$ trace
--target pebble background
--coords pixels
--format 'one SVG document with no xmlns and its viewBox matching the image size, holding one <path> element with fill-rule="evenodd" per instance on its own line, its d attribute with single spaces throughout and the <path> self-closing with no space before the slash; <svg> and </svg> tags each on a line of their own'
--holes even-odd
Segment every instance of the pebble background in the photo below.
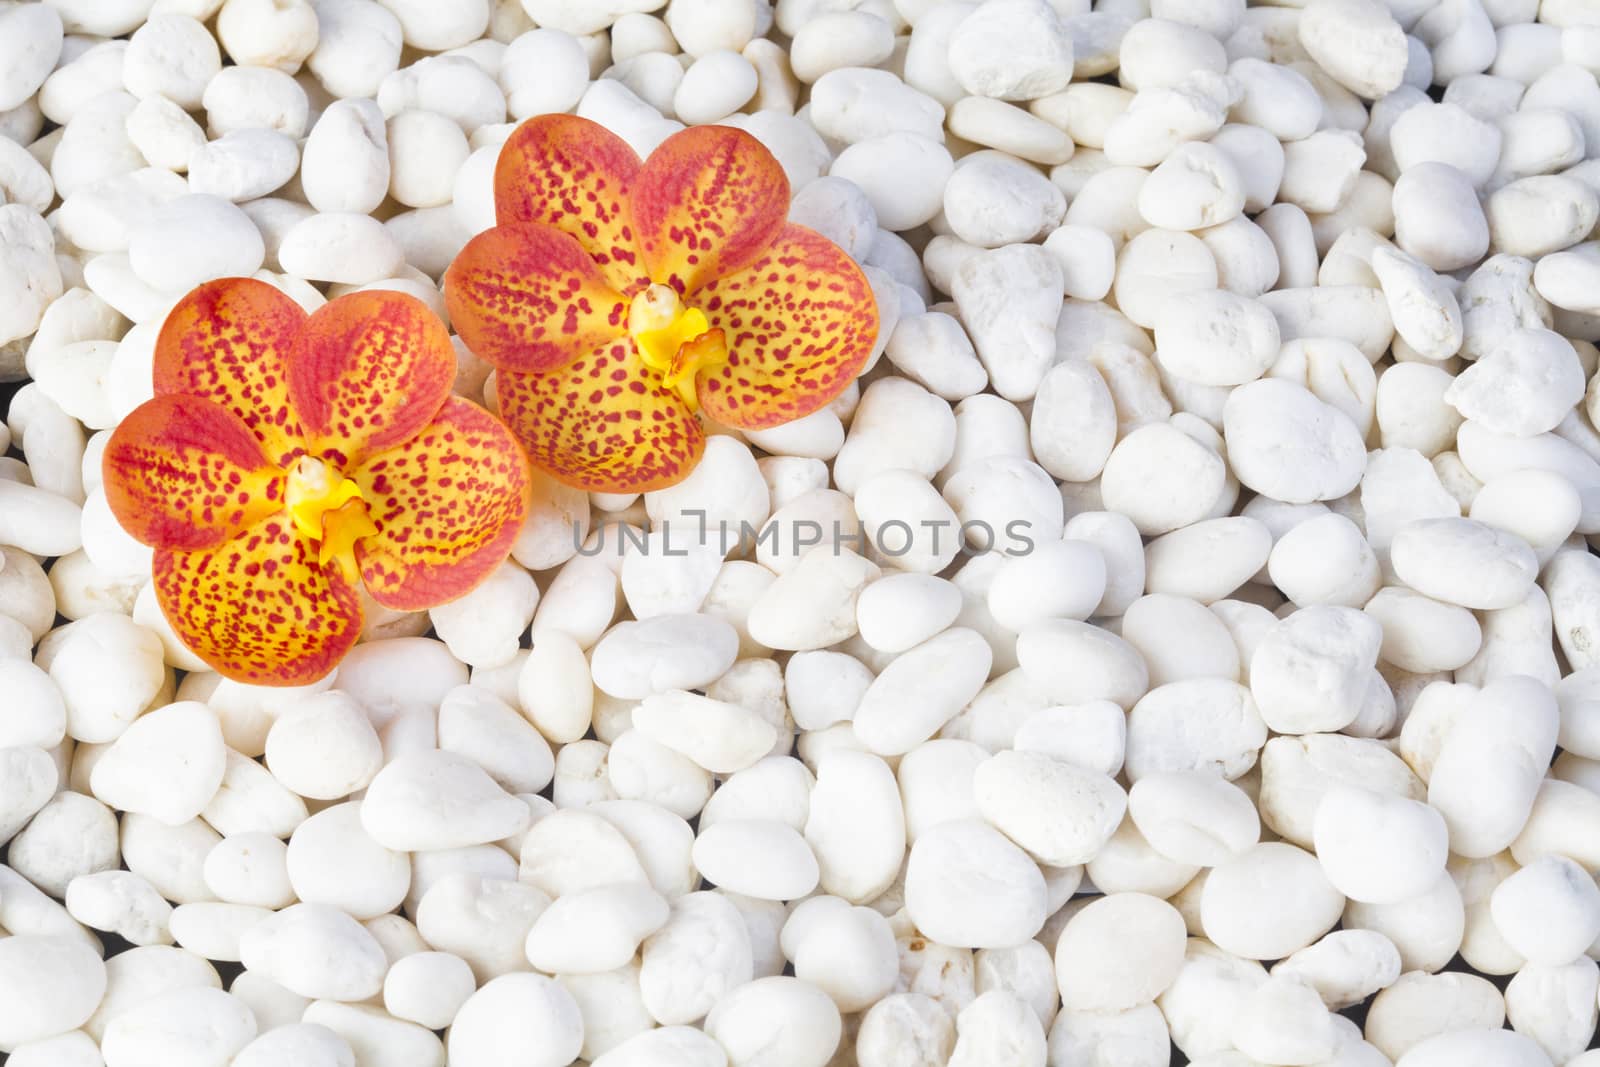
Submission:
<svg viewBox="0 0 1600 1067">
<path fill-rule="evenodd" d="M 1600 502 L 1600 9 L 1593 0 L 1333 0 L 1249 8 L 1239 0 L 95 0 L 0 2 L 0 1036 L 6 1067 L 679 1067 L 1586 1067 L 1600 1002 Z M 399 288 L 445 313 L 436 282 L 458 248 L 493 222 L 491 179 L 500 144 L 522 118 L 567 110 L 606 124 L 643 155 L 684 124 L 735 124 L 767 144 L 790 176 L 794 220 L 821 230 L 864 265 L 883 318 L 874 365 L 829 409 L 771 431 L 716 434 L 690 479 L 641 498 L 584 494 L 547 482 L 510 560 L 467 598 L 419 616 L 370 611 L 366 638 L 330 680 L 295 691 L 223 682 L 177 643 L 149 592 L 150 552 L 119 530 L 98 482 L 106 433 L 149 394 L 154 337 L 170 304 L 204 279 L 254 274 L 309 307 L 359 287 Z M 489 368 L 458 344 L 458 394 L 493 404 Z"/>
</svg>

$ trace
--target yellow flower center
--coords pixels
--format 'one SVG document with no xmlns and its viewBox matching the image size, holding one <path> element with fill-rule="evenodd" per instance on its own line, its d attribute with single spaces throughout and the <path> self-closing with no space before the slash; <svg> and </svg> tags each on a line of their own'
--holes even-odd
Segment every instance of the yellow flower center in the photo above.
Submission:
<svg viewBox="0 0 1600 1067">
<path fill-rule="evenodd" d="M 633 298 L 630 308 L 629 329 L 644 364 L 661 373 L 667 386 L 675 389 L 691 410 L 699 410 L 695 376 L 700 369 L 724 363 L 728 357 L 721 329 L 712 329 L 703 310 L 685 306 L 670 285 L 653 284 Z"/>
<path fill-rule="evenodd" d="M 379 531 L 367 513 L 367 504 L 358 486 L 321 460 L 303 455 L 287 476 L 286 501 L 292 522 L 298 531 L 318 544 L 318 562 L 323 565 L 336 560 L 347 580 L 354 580 L 358 571 L 353 550 L 356 542 Z"/>
</svg>

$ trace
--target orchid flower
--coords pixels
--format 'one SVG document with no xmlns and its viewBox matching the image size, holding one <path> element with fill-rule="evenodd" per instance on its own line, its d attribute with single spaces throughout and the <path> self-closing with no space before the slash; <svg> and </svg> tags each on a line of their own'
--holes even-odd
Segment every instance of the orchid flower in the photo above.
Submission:
<svg viewBox="0 0 1600 1067">
<path fill-rule="evenodd" d="M 666 139 L 643 163 L 626 143 L 593 121 L 569 115 L 545 115 L 523 122 L 502 149 L 494 176 L 497 225 L 471 239 L 445 274 L 445 294 L 453 325 L 468 348 L 497 368 L 495 391 L 500 415 L 526 447 L 532 462 L 565 484 L 597 492 L 634 492 L 662 488 L 686 478 L 703 453 L 706 438 L 698 413 L 734 429 L 766 429 L 825 407 L 853 381 L 870 355 L 878 330 L 877 306 L 863 273 L 844 251 L 816 232 L 787 221 L 789 185 L 781 166 L 757 140 L 740 130 L 715 125 L 686 129 Z"/>
<path fill-rule="evenodd" d="M 525 458 L 506 428 L 480 407 L 450 394 L 457 363 L 445 326 L 420 300 L 394 291 L 359 291 L 332 301 L 308 316 L 292 299 L 259 280 L 232 278 L 205 283 L 180 300 L 158 334 L 154 366 L 154 395 L 115 429 L 103 454 L 104 485 L 112 511 L 129 534 L 155 549 L 152 580 L 160 606 L 176 634 L 198 657 L 229 679 L 263 685 L 302 685 L 326 675 L 355 643 L 364 625 L 359 585 L 379 604 L 406 612 L 426 609 L 466 594 L 503 562 L 530 506 L 530 478 Z"/>
</svg>

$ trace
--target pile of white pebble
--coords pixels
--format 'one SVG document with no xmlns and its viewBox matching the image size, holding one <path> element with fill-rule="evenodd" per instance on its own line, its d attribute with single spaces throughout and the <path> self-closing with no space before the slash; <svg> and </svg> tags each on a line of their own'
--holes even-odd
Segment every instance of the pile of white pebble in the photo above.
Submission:
<svg viewBox="0 0 1600 1067">
<path fill-rule="evenodd" d="M 1600 6 L 1578 0 L 991 0 L 51 0 L 0 3 L 0 376 L 9 386 L 0 462 L 0 1052 L 10 1067 L 1139 1067 L 1164 1067 L 1175 1050 L 1197 1067 L 1596 1067 L 1600 887 L 1600 467 Z M 118 528 L 99 482 L 106 434 L 150 393 L 153 343 L 167 308 L 198 281 L 253 273 L 310 307 L 357 287 L 399 288 L 444 311 L 437 280 L 458 248 L 493 222 L 491 178 L 499 147 L 520 119 L 565 110 L 602 122 L 643 154 L 686 123 L 738 125 L 770 147 L 793 182 L 793 218 L 826 233 L 861 262 L 881 305 L 878 359 L 831 408 L 769 432 L 716 434 L 691 478 L 643 497 L 591 496 L 546 482 L 511 560 L 467 598 L 423 615 L 371 612 L 364 639 L 328 682 L 291 691 L 221 681 L 175 640 L 149 589 L 150 553 Z M 481 400 L 489 368 L 461 348 L 457 392 Z"/>
</svg>

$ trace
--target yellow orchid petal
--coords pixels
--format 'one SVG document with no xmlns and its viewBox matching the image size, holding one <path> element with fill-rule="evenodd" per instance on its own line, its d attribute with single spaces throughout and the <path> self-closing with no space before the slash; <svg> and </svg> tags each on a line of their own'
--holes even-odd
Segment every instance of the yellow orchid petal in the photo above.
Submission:
<svg viewBox="0 0 1600 1067">
<path fill-rule="evenodd" d="M 699 396 L 704 412 L 721 423 L 743 429 L 763 429 L 803 417 L 827 405 L 854 380 L 870 355 L 879 327 L 877 305 L 864 275 L 849 256 L 821 235 L 795 224 L 787 224 L 778 240 L 745 270 L 714 279 L 686 299 L 704 310 L 711 327 L 722 330 L 728 351 L 727 362 L 699 374 Z"/>
<path fill-rule="evenodd" d="M 706 437 L 696 417 L 677 391 L 667 386 L 659 373 L 645 364 L 631 338 L 626 337 L 558 370 L 540 374 L 499 374 L 496 387 L 501 416 L 527 449 L 531 461 L 562 483 L 598 493 L 648 491 L 674 484 L 688 475 L 703 453 Z"/>
</svg>

